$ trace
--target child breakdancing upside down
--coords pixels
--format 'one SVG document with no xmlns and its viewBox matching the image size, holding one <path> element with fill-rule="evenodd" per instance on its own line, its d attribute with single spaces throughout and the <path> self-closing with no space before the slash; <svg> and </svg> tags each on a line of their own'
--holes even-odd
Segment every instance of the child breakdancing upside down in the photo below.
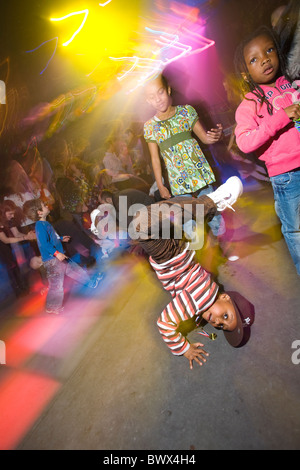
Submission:
<svg viewBox="0 0 300 470">
<path fill-rule="evenodd" d="M 183 321 L 194 319 L 194 327 L 197 327 L 202 319 L 209 323 L 216 328 L 223 329 L 227 341 L 234 347 L 240 347 L 248 341 L 250 331 L 249 327 L 254 319 L 253 306 L 242 296 L 235 292 L 221 292 L 219 287 L 208 272 L 195 260 L 195 252 L 185 240 L 177 238 L 162 238 L 161 231 L 164 217 L 160 211 L 162 205 L 174 205 L 183 214 L 186 204 L 192 210 L 192 214 L 195 218 L 197 206 L 202 203 L 204 211 L 204 217 L 213 217 L 216 212 L 221 211 L 235 203 L 237 199 L 242 193 L 242 184 L 238 177 L 231 177 L 213 193 L 199 197 L 174 198 L 147 206 L 137 212 L 134 219 L 138 241 L 149 256 L 149 262 L 156 273 L 164 288 L 172 295 L 172 299 L 162 312 L 157 322 L 158 328 L 163 339 L 174 355 L 183 355 L 188 359 L 191 370 L 195 361 L 201 366 L 208 354 L 202 347 L 203 343 L 196 343 L 190 344 L 184 335 Z M 153 235 L 154 218 L 158 224 L 160 236 Z"/>
</svg>

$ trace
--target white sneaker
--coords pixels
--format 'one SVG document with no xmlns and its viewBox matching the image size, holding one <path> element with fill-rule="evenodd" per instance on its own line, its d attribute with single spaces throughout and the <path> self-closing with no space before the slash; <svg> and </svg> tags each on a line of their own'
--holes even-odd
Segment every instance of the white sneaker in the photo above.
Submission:
<svg viewBox="0 0 300 470">
<path fill-rule="evenodd" d="M 213 200 L 216 205 L 219 212 L 224 211 L 227 207 L 233 210 L 232 206 L 236 201 L 243 191 L 243 187 L 242 182 L 237 176 L 233 176 L 228 179 L 225 183 L 218 188 L 212 193 L 207 195 L 207 196 Z"/>
<path fill-rule="evenodd" d="M 228 261 L 234 262 L 240 259 L 238 255 L 232 255 L 227 257 Z"/>
<path fill-rule="evenodd" d="M 98 273 L 98 275 L 93 279 L 89 282 L 88 287 L 94 289 L 96 289 L 98 286 L 100 282 L 104 277 L 104 273 Z"/>
</svg>

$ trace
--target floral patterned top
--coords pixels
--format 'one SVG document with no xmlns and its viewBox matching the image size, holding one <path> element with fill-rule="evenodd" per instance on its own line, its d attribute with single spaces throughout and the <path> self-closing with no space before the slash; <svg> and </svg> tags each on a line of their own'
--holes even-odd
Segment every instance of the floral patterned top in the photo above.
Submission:
<svg viewBox="0 0 300 470">
<path fill-rule="evenodd" d="M 194 192 L 216 181 L 212 170 L 203 153 L 196 139 L 192 137 L 192 130 L 198 119 L 197 113 L 193 107 L 189 105 L 181 105 L 176 107 L 176 113 L 170 118 L 162 121 L 154 116 L 144 124 L 144 137 L 147 142 L 155 142 L 158 144 L 160 151 L 165 163 L 168 174 L 171 191 L 173 196 Z"/>
</svg>

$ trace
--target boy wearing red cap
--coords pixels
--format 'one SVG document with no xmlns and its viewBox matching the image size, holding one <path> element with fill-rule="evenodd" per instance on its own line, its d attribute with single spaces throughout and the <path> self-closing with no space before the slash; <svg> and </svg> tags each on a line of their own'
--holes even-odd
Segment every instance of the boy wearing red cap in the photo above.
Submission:
<svg viewBox="0 0 300 470">
<path fill-rule="evenodd" d="M 193 244 L 187 243 L 183 238 L 162 238 L 163 223 L 171 223 L 174 230 L 174 210 L 182 213 L 182 219 L 187 206 L 191 216 L 195 218 L 198 206 L 202 205 L 204 218 L 212 218 L 215 214 L 234 204 L 242 192 L 242 184 L 238 177 L 232 177 L 213 193 L 199 198 L 187 197 L 174 198 L 148 206 L 136 213 L 134 220 L 135 231 L 140 244 L 149 256 L 149 261 L 166 291 L 170 292 L 172 299 L 162 312 L 157 322 L 158 327 L 163 339 L 174 355 L 183 355 L 188 359 L 191 370 L 194 361 L 201 365 L 206 361 L 207 352 L 202 347 L 203 343 L 196 343 L 190 344 L 186 337 L 186 323 L 195 328 L 204 320 L 216 328 L 224 330 L 225 337 L 233 347 L 240 347 L 249 339 L 249 327 L 254 319 L 253 306 L 240 294 L 232 292 L 222 292 L 211 276 L 195 259 L 195 252 L 192 248 Z M 171 211 L 161 211 L 163 205 L 172 205 L 173 215 L 170 215 Z"/>
</svg>

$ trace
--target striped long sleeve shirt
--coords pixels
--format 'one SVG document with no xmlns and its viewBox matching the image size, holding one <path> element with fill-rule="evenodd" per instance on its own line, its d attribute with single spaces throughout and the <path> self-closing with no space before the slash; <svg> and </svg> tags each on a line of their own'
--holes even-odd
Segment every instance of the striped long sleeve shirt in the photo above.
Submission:
<svg viewBox="0 0 300 470">
<path fill-rule="evenodd" d="M 209 308 L 215 301 L 218 291 L 218 286 L 211 278 L 210 274 L 198 263 L 194 261 L 195 252 L 189 250 L 188 243 L 184 250 L 178 255 L 164 263 L 158 264 L 150 257 L 149 260 L 163 286 L 172 296 L 172 300 L 165 308 L 158 319 L 157 324 L 160 333 L 163 339 L 171 351 L 173 355 L 182 355 L 189 349 L 190 345 L 188 341 L 177 329 L 181 322 L 193 317 L 198 316 Z"/>
<path fill-rule="evenodd" d="M 151 240 L 150 231 L 153 226 L 152 214 L 156 214 L 162 204 L 175 204 L 183 214 L 186 204 L 190 204 L 193 216 L 198 204 L 203 204 L 204 210 L 204 217 L 213 216 L 217 209 L 212 199 L 206 196 L 201 196 L 197 198 L 172 198 L 167 201 L 162 201 L 146 207 L 144 211 L 140 211 L 138 230 L 143 236 L 138 241 L 149 256 L 149 262 L 156 273 L 163 286 L 172 296 L 172 301 L 166 306 L 157 322 L 158 327 L 163 339 L 174 355 L 182 355 L 189 349 L 190 345 L 188 341 L 178 329 L 181 322 L 194 317 L 198 317 L 214 303 L 218 292 L 218 285 L 212 281 L 210 274 L 194 260 L 195 251 L 189 249 L 189 244 L 181 239 L 171 238 L 167 239 L 161 238 Z"/>
</svg>

